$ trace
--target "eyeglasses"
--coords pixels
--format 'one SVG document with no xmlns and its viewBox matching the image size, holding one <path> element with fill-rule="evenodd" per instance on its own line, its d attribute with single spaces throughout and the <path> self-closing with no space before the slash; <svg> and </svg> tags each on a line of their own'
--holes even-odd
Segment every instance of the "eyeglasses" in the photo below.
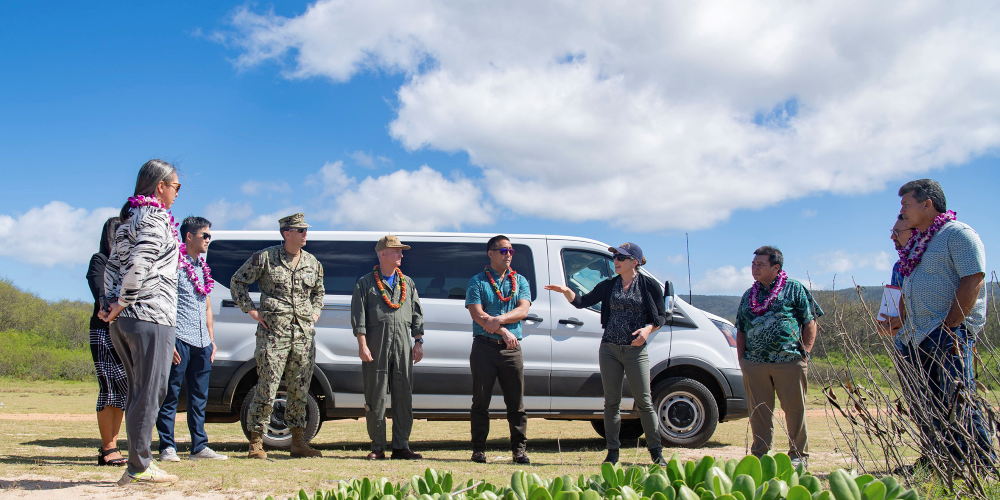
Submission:
<svg viewBox="0 0 1000 500">
<path fill-rule="evenodd" d="M 206 232 L 203 232 L 198 236 L 207 241 L 210 241 L 212 237 L 210 233 Z"/>
<path fill-rule="evenodd" d="M 506 256 L 507 255 L 513 255 L 515 251 L 513 248 L 496 248 L 492 250 L 495 251 L 499 251 L 502 255 Z"/>
<path fill-rule="evenodd" d="M 757 268 L 772 267 L 772 263 L 771 265 L 770 262 L 751 262 L 752 269 L 753 268 Z"/>
<path fill-rule="evenodd" d="M 181 188 L 182 184 L 180 183 L 168 183 L 164 183 L 174 188 L 175 192 L 175 194 L 178 193 Z"/>
<path fill-rule="evenodd" d="M 615 260 L 623 262 L 632 259 L 632 257 L 628 255 L 620 253 L 614 255 Z"/>
<path fill-rule="evenodd" d="M 905 229 L 901 230 L 893 229 L 892 228 L 891 233 L 894 237 L 899 237 L 902 231 L 912 231 L 912 229 Z"/>
</svg>

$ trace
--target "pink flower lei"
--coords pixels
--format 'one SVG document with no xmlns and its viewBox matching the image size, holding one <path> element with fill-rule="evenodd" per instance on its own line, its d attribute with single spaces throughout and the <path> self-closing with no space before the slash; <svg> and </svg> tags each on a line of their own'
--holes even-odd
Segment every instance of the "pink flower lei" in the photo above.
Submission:
<svg viewBox="0 0 1000 500">
<path fill-rule="evenodd" d="M 751 311 L 758 316 L 763 315 L 770 307 L 776 299 L 778 295 L 782 290 L 787 280 L 787 275 L 783 270 L 778 273 L 767 298 L 763 304 L 758 302 L 757 297 L 762 288 L 760 281 L 755 281 L 751 290 Z"/>
<path fill-rule="evenodd" d="M 172 214 L 168 211 L 170 218 L 170 227 L 173 233 L 175 239 L 179 245 L 179 252 L 178 263 L 179 267 L 186 271 L 188 279 L 190 280 L 198 293 L 203 296 L 207 296 L 212 290 L 214 285 L 214 281 L 211 276 L 211 271 L 204 258 L 199 256 L 199 263 L 203 270 L 205 281 L 203 284 L 199 282 L 194 267 L 186 257 L 186 244 L 181 241 L 176 223 Z M 129 203 L 132 208 L 136 208 L 144 206 L 152 206 L 157 208 L 166 209 L 156 198 L 139 195 L 128 199 Z"/>
<path fill-rule="evenodd" d="M 910 276 L 921 261 L 923 256 L 932 237 L 947 223 L 957 219 L 957 214 L 953 211 L 949 210 L 937 216 L 931 226 L 926 231 L 921 231 L 914 229 L 907 244 L 898 251 L 900 258 L 899 272 L 904 277 Z M 913 256 L 909 256 L 912 252 Z"/>
</svg>

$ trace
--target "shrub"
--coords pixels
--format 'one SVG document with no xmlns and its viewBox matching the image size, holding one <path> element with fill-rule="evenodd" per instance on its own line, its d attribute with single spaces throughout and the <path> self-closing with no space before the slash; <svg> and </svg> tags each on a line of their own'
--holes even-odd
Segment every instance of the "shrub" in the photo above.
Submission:
<svg viewBox="0 0 1000 500">
<path fill-rule="evenodd" d="M 781 452 L 759 458 L 750 455 L 741 459 L 723 460 L 707 456 L 696 461 L 681 462 L 675 455 L 663 469 L 659 465 L 623 467 L 606 463 L 602 465 L 600 474 L 574 477 L 566 475 L 544 480 L 536 474 L 514 471 L 509 486 L 494 485 L 483 481 L 455 484 L 451 473 L 440 474 L 428 468 L 422 476 L 413 476 L 409 483 L 390 483 L 384 478 L 373 480 L 366 478 L 340 482 L 336 489 L 311 496 L 301 489 L 295 500 L 628 500 L 779 500 L 916 500 L 920 497 L 915 490 L 906 488 L 890 475 L 880 479 L 839 469 L 829 475 L 829 490 L 823 489 L 822 482 L 801 467 L 793 468 L 790 458 Z"/>
</svg>

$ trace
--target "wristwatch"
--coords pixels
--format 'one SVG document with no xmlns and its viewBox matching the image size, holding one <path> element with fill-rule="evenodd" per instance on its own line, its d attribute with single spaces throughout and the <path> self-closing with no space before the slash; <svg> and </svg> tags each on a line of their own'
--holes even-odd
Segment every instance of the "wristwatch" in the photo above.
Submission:
<svg viewBox="0 0 1000 500">
<path fill-rule="evenodd" d="M 423 344 L 424 342 L 424 341 L 422 337 L 420 338 L 415 338 L 413 342 Z"/>
</svg>

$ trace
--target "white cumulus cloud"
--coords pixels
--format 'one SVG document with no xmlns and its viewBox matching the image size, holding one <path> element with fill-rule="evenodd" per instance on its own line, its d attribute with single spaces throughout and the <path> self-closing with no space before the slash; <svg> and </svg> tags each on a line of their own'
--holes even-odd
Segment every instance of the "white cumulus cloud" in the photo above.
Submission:
<svg viewBox="0 0 1000 500">
<path fill-rule="evenodd" d="M 454 0 L 319 0 L 295 18 L 241 8 L 231 17 L 229 31 L 215 35 L 238 49 L 237 66 L 249 67 L 278 59 L 289 78 L 326 77 L 341 83 L 364 71 L 405 74 L 389 133 L 405 147 L 467 153 L 493 191 L 519 194 L 493 198 L 491 202 L 520 215 L 571 221 L 602 220 L 634 230 L 710 227 L 741 208 L 758 208 L 820 192 L 851 194 L 866 192 L 988 153 L 1000 145 L 1000 3 L 970 0 L 958 8 L 948 2 L 832 0 L 809 2 L 767 1 L 637 2 L 466 2 Z M 430 172 L 379 177 L 386 186 L 407 175 L 430 180 Z M 619 217 L 640 210 L 649 217 Z"/>
<path fill-rule="evenodd" d="M 62 201 L 52 201 L 44 206 L 32 208 L 26 212 L 15 216 L 0 214 L 0 255 L 28 264 L 50 267 L 57 265 L 70 265 L 88 262 L 92 254 L 98 252 L 102 228 L 108 217 L 117 216 L 119 209 L 104 207 L 89 211 L 83 208 L 74 208 Z"/>
<path fill-rule="evenodd" d="M 269 194 L 273 193 L 286 194 L 291 192 L 290 186 L 285 182 L 257 181 L 252 180 L 244 182 L 241 186 L 241 190 L 244 194 L 254 196 L 261 194 Z"/>
<path fill-rule="evenodd" d="M 226 229 L 230 222 L 244 220 L 248 219 L 252 215 L 253 211 L 249 203 L 245 202 L 228 202 L 223 198 L 210 203 L 206 206 L 204 212 L 204 217 L 213 223 L 213 229 Z"/>
<path fill-rule="evenodd" d="M 822 271 L 841 274 L 860 269 L 870 268 L 881 271 L 890 271 L 899 256 L 885 251 L 869 253 L 854 253 L 841 250 L 836 250 L 816 256 Z"/>
<path fill-rule="evenodd" d="M 321 183 L 324 195 L 331 197 L 328 205 L 329 219 L 334 226 L 343 229 L 394 230 L 435 230 L 446 229 L 457 230 L 464 226 L 490 223 L 493 219 L 490 205 L 483 203 L 483 191 L 470 180 L 459 177 L 449 179 L 425 165 L 414 171 L 398 170 L 386 175 L 375 177 L 370 176 L 360 181 L 344 173 L 342 161 L 327 164 L 309 181 Z"/>
<path fill-rule="evenodd" d="M 304 208 L 297 206 L 290 206 L 271 213 L 259 215 L 248 220 L 243 229 L 248 230 L 274 230 L 278 235 L 279 225 L 278 220 L 287 216 L 304 212 Z M 310 222 L 308 215 L 305 222 Z"/>
<path fill-rule="evenodd" d="M 728 265 L 706 271 L 702 279 L 695 283 L 693 291 L 699 294 L 727 294 L 740 295 L 753 284 L 753 278 L 751 272 L 751 268 L 748 266 L 738 269 L 734 266 Z"/>
</svg>

